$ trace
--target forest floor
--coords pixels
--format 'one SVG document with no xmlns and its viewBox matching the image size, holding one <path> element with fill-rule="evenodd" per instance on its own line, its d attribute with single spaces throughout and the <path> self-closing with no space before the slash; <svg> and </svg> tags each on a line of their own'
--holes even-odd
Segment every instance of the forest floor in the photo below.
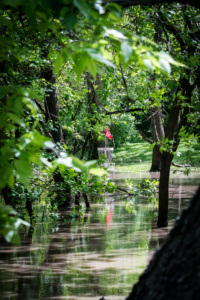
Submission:
<svg viewBox="0 0 200 300">
<path fill-rule="evenodd" d="M 147 172 L 150 170 L 152 155 L 152 150 L 150 150 L 149 144 L 144 142 L 139 142 L 135 143 L 132 143 L 124 145 L 114 150 L 113 159 L 117 171 L 126 172 Z M 190 146 L 183 143 L 179 146 L 173 160 L 174 163 L 182 165 L 188 164 L 192 167 L 178 167 L 172 166 L 171 169 L 172 172 L 200 172 L 200 144 L 192 142 Z"/>
</svg>

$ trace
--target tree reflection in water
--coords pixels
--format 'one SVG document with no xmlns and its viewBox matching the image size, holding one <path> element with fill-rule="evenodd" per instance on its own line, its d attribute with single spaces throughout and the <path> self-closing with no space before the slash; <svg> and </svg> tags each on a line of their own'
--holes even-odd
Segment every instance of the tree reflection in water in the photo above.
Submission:
<svg viewBox="0 0 200 300">
<path fill-rule="evenodd" d="M 1 237 L 0 244 L 0 281 L 1 299 L 85 299 L 89 298 L 98 299 L 102 294 L 114 298 L 121 298 L 127 295 L 148 263 L 153 253 L 162 243 L 169 229 L 157 229 L 154 217 L 154 208 L 146 203 L 146 198 L 132 199 L 132 206 L 131 210 L 127 208 L 128 199 L 124 200 L 121 196 L 111 197 L 108 195 L 90 198 L 91 208 L 86 211 L 82 223 L 75 219 L 69 222 L 42 222 L 43 218 L 41 207 L 36 207 L 41 213 L 34 230 L 27 232 L 22 228 L 21 233 L 22 243 L 20 247 L 13 247 L 4 242 Z M 187 205 L 192 193 L 196 190 L 198 180 L 182 179 L 183 184 L 179 178 L 172 178 L 170 189 L 170 227 L 183 208 Z M 141 177 L 135 183 L 141 182 Z"/>
</svg>

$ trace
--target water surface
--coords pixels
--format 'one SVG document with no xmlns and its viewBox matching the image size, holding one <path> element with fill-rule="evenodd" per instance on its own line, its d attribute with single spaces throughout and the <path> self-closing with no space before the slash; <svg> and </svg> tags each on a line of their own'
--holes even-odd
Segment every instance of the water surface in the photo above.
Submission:
<svg viewBox="0 0 200 300">
<path fill-rule="evenodd" d="M 47 207 L 41 206 L 34 207 L 39 215 L 35 228 L 27 233 L 26 229 L 21 229 L 21 237 L 22 243 L 20 247 L 7 246 L 1 239 L 0 250 L 0 283 L 1 299 L 99 299 L 101 295 L 114 299 L 123 299 L 130 291 L 132 287 L 146 267 L 154 252 L 163 242 L 170 228 L 156 229 L 155 208 L 143 197 L 137 198 L 127 198 L 124 194 L 114 196 L 106 194 L 100 197 L 94 196 L 90 198 L 91 204 L 90 210 L 85 212 L 80 221 L 76 218 L 66 223 L 65 212 L 62 212 L 63 218 L 62 222 L 46 218 L 47 212 Z M 179 177 L 175 176 L 171 178 L 170 191 L 169 227 L 173 224 L 175 219 L 187 205 L 199 182 L 199 175 L 188 177 Z M 148 173 L 141 175 L 125 174 L 111 174 L 110 177 L 119 184 L 124 180 L 124 176 L 133 179 L 136 185 L 144 179 L 153 177 Z"/>
</svg>

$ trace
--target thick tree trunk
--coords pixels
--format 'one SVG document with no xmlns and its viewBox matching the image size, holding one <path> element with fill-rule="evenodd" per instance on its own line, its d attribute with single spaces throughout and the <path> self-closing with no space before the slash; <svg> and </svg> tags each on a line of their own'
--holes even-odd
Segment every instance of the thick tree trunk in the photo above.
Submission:
<svg viewBox="0 0 200 300">
<path fill-rule="evenodd" d="M 152 161 L 151 165 L 150 172 L 159 172 L 161 168 L 161 159 L 160 155 L 159 146 L 157 145 L 155 145 L 154 149 L 153 147 L 152 157 Z"/>
<path fill-rule="evenodd" d="M 131 293 L 126 300 L 198 300 L 200 295 L 200 234 L 199 236 L 200 228 L 200 187 L 197 193 L 192 200 L 188 209 L 184 211 L 180 219 L 176 222 L 174 227 L 168 236 L 163 245 L 155 254 L 147 269 L 141 276 L 137 284 L 133 288 Z"/>
<path fill-rule="evenodd" d="M 166 227 L 168 224 L 168 192 L 169 186 L 170 168 L 172 159 L 172 155 L 169 154 L 171 153 L 165 152 L 161 155 L 161 169 L 160 174 L 159 193 L 159 205 L 158 220 L 158 224 L 157 222 L 158 227 Z"/>
</svg>

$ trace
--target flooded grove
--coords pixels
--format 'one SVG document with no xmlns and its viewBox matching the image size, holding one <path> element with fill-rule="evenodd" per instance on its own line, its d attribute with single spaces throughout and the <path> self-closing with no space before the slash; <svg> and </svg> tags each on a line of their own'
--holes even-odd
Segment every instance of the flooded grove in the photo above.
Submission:
<svg viewBox="0 0 200 300">
<path fill-rule="evenodd" d="M 7 245 L 0 238 L 0 299 L 71 299 L 75 300 L 98 299 L 102 296 L 111 299 L 125 299 L 132 287 L 146 267 L 156 249 L 162 244 L 165 237 L 176 218 L 188 204 L 200 181 L 200 175 L 180 176 L 175 175 L 171 177 L 170 186 L 169 219 L 169 228 L 156 229 L 155 207 L 147 203 L 145 197 L 135 198 L 127 197 L 126 194 L 116 195 L 106 195 L 90 197 L 90 209 L 84 213 L 80 220 L 74 219 L 66 223 L 65 212 L 62 212 L 63 221 L 54 220 L 47 217 L 47 207 L 40 205 L 35 206 L 38 215 L 37 222 L 33 230 L 21 229 L 21 246 L 17 247 Z M 142 182 L 145 178 L 149 179 L 154 176 L 148 173 L 137 174 L 129 173 L 111 173 L 109 177 L 119 185 L 126 178 L 133 179 L 135 185 Z"/>
</svg>

